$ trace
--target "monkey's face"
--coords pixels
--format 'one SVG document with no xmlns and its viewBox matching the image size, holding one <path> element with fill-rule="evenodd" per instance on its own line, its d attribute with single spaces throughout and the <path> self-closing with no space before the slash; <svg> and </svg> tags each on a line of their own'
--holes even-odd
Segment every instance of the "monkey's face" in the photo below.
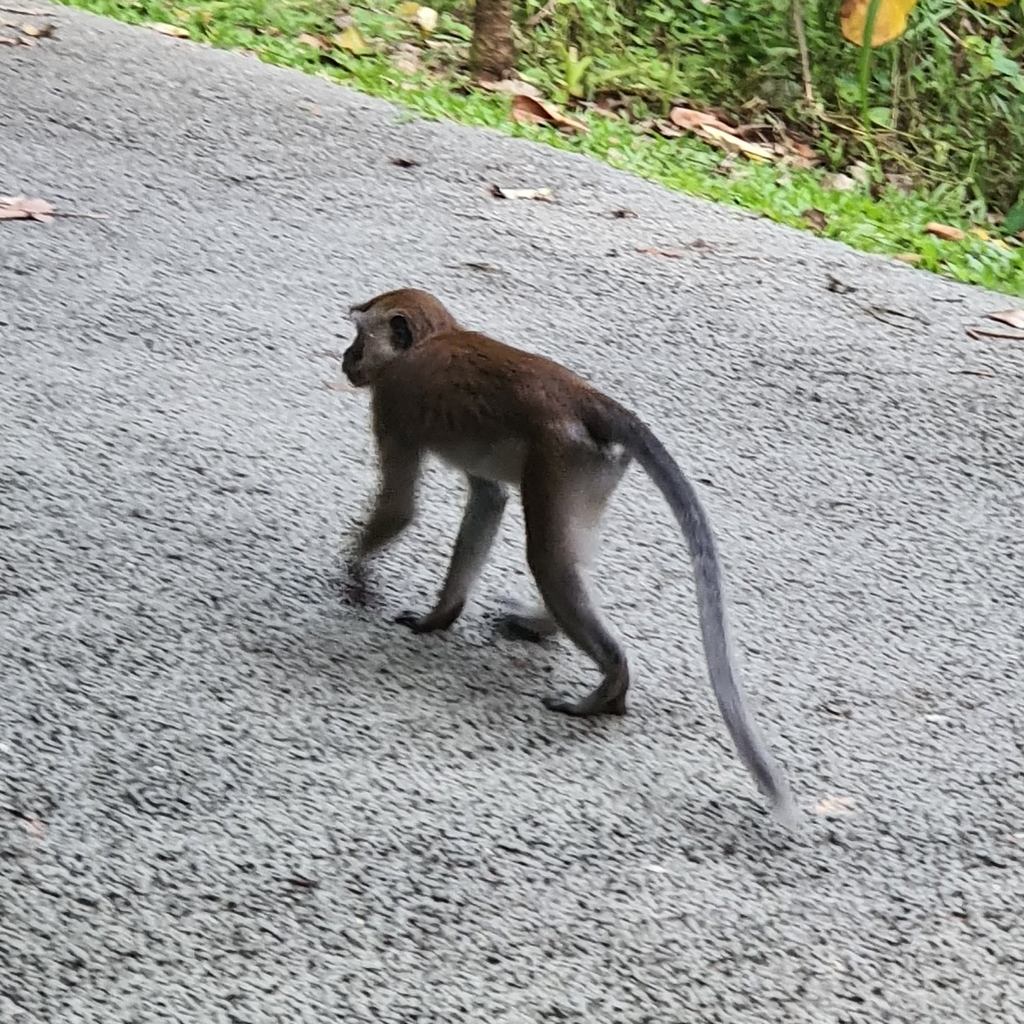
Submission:
<svg viewBox="0 0 1024 1024">
<path fill-rule="evenodd" d="M 407 317 L 391 310 L 371 309 L 364 311 L 353 311 L 352 316 L 357 328 L 356 338 L 343 355 L 342 370 L 352 385 L 358 387 L 371 386 L 384 368 L 413 344 L 412 332 Z"/>
</svg>

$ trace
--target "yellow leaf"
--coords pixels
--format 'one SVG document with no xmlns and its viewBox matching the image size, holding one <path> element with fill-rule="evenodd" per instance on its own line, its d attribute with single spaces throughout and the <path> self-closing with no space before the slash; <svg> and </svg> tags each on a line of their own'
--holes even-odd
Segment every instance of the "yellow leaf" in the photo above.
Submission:
<svg viewBox="0 0 1024 1024">
<path fill-rule="evenodd" d="M 699 133 L 705 138 L 720 145 L 727 150 L 739 152 L 748 158 L 757 162 L 769 161 L 773 159 L 774 154 L 772 150 L 763 145 L 746 141 L 713 125 L 704 125 Z"/>
<path fill-rule="evenodd" d="M 987 241 L 990 240 L 990 234 L 985 230 L 979 227 L 975 226 L 968 229 L 969 234 L 983 241 Z"/>
<path fill-rule="evenodd" d="M 146 26 L 152 30 L 161 34 L 178 38 L 188 38 L 189 34 L 188 30 L 180 26 L 164 23 L 151 23 Z"/>
<path fill-rule="evenodd" d="M 925 227 L 925 232 L 946 241 L 963 241 L 966 237 L 966 233 L 962 230 L 956 227 L 936 222 L 929 222 Z"/>
<path fill-rule="evenodd" d="M 369 52 L 370 48 L 356 27 L 353 25 L 333 37 L 335 45 L 358 56 Z"/>
<path fill-rule="evenodd" d="M 880 0 L 878 7 L 871 44 L 872 47 L 877 47 L 902 35 L 906 28 L 908 15 L 918 0 Z M 859 47 L 863 43 L 870 0 L 844 0 L 840 12 L 840 22 L 842 34 L 848 41 Z"/>
<path fill-rule="evenodd" d="M 439 18 L 438 12 L 433 8 L 421 5 L 413 0 L 398 5 L 394 12 L 402 19 L 416 24 L 424 35 L 428 35 L 436 30 Z"/>
</svg>

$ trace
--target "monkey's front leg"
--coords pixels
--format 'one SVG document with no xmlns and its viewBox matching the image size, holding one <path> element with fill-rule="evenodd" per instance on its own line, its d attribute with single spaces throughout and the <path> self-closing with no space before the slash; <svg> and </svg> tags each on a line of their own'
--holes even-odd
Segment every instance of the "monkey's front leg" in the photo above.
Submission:
<svg viewBox="0 0 1024 1024">
<path fill-rule="evenodd" d="M 470 588 L 481 572 L 498 530 L 507 499 L 507 490 L 501 483 L 468 475 L 469 495 L 444 585 L 433 609 L 425 615 L 419 616 L 408 610 L 395 620 L 419 633 L 447 629 L 461 613 Z"/>
<path fill-rule="evenodd" d="M 365 604 L 367 597 L 366 562 L 369 557 L 396 537 L 411 523 L 415 515 L 415 498 L 422 457 L 420 451 L 383 440 L 378 444 L 381 473 L 380 487 L 369 519 L 358 538 L 348 566 L 347 597 L 353 604 Z"/>
</svg>

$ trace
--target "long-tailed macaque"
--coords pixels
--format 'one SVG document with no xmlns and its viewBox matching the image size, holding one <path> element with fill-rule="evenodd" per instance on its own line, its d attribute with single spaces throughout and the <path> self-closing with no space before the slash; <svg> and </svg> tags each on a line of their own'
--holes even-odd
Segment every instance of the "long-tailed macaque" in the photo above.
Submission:
<svg viewBox="0 0 1024 1024">
<path fill-rule="evenodd" d="M 350 594 L 357 602 L 365 597 L 364 567 L 367 557 L 397 536 L 414 519 L 416 486 L 424 456 L 430 452 L 466 474 L 470 493 L 447 574 L 434 608 L 422 616 L 406 612 L 398 620 L 418 632 L 446 629 L 457 619 L 496 536 L 510 484 L 519 486 L 525 519 L 527 559 L 544 603 L 538 612 L 507 616 L 507 630 L 535 639 L 561 630 L 601 668 L 602 682 L 582 700 L 545 697 L 546 707 L 575 716 L 625 713 L 629 674 L 625 653 L 603 623 L 588 593 L 585 577 L 604 507 L 631 461 L 635 458 L 664 495 L 687 540 L 694 570 L 699 613 L 710 678 L 721 712 L 741 757 L 779 818 L 793 822 L 795 813 L 786 780 L 753 726 L 735 675 L 726 626 L 720 565 L 708 519 L 693 487 L 663 445 L 635 415 L 557 363 L 463 329 L 437 299 L 419 290 L 400 288 L 350 309 L 358 334 L 343 356 L 342 369 L 353 386 L 371 388 L 373 426 L 380 462 L 380 488 L 371 514 L 357 541 L 350 568 Z"/>
</svg>

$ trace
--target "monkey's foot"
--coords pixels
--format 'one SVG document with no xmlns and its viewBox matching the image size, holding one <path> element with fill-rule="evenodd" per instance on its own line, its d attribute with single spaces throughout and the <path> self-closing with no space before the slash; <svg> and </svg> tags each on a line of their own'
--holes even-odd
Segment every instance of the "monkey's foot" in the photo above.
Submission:
<svg viewBox="0 0 1024 1024">
<path fill-rule="evenodd" d="M 420 634 L 448 629 L 461 613 L 463 605 L 460 603 L 454 607 L 447 609 L 435 609 L 425 615 L 421 616 L 410 610 L 401 613 L 395 620 L 396 624 L 401 624 L 409 628 L 415 633 Z"/>
<path fill-rule="evenodd" d="M 626 714 L 626 697 L 625 690 L 615 695 L 606 696 L 600 689 L 577 701 L 572 701 L 566 698 L 552 697 L 543 697 L 542 702 L 546 708 L 575 717 L 590 717 L 605 714 L 622 715 Z"/>
</svg>

